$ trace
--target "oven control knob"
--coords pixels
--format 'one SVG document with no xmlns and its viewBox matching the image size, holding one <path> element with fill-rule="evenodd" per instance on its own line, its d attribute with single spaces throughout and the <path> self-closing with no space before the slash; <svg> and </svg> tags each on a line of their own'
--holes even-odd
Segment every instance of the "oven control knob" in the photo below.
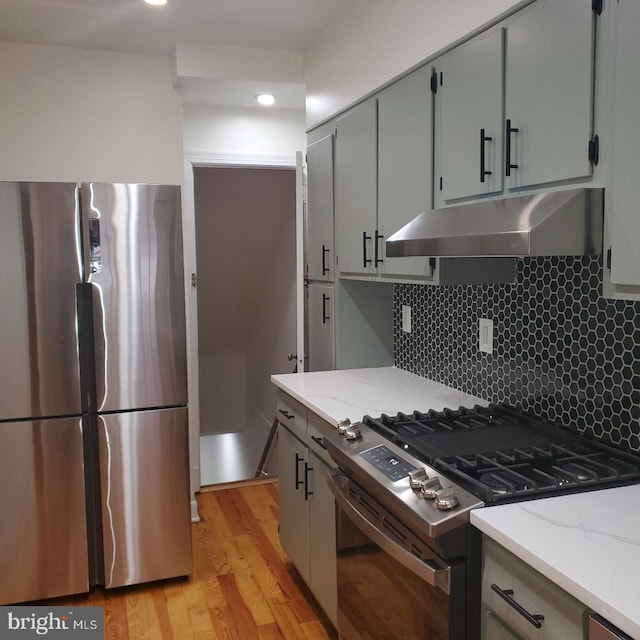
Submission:
<svg viewBox="0 0 640 640">
<path fill-rule="evenodd" d="M 445 510 L 449 510 L 455 508 L 459 503 L 458 497 L 455 493 L 453 488 L 449 487 L 450 488 L 442 489 L 436 493 L 435 499 L 435 503 L 438 509 Z"/>
<path fill-rule="evenodd" d="M 436 499 L 438 494 L 442 490 L 442 486 L 438 477 L 434 478 L 428 479 L 422 483 L 421 488 L 421 492 L 424 498 L 431 499 Z"/>
<path fill-rule="evenodd" d="M 347 418 L 340 420 L 337 424 L 337 428 L 338 432 L 342 435 L 344 435 L 346 430 L 351 426 L 351 422 L 349 418 Z"/>
<path fill-rule="evenodd" d="M 352 425 L 344 431 L 344 435 L 347 440 L 358 440 L 361 436 L 361 432 L 360 428 L 357 424 Z"/>
<path fill-rule="evenodd" d="M 423 468 L 419 468 L 413 470 L 409 472 L 409 483 L 411 488 L 419 490 L 421 487 L 423 482 L 427 480 L 428 476 L 426 470 Z"/>
</svg>

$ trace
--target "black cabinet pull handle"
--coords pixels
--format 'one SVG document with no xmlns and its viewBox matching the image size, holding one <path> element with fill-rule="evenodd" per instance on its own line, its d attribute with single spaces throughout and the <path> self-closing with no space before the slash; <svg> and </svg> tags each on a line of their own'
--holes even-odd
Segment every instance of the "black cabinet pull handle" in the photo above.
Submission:
<svg viewBox="0 0 640 640">
<path fill-rule="evenodd" d="M 374 263 L 377 268 L 378 264 L 384 262 L 383 258 L 379 258 L 379 241 L 385 237 L 381 234 L 377 232 L 379 231 L 376 228 L 375 232 L 374 257 Z"/>
<path fill-rule="evenodd" d="M 308 463 L 305 463 L 305 468 L 304 472 L 305 480 L 304 478 L 305 488 L 305 501 L 309 500 L 309 496 L 313 495 L 313 491 L 308 491 L 309 481 L 309 472 L 314 470 L 313 467 L 309 466 Z"/>
<path fill-rule="evenodd" d="M 329 319 L 330 321 L 330 316 L 327 315 L 326 308 L 326 304 L 330 299 L 330 297 L 323 293 L 322 298 L 322 323 L 325 324 Z"/>
<path fill-rule="evenodd" d="M 490 136 L 486 136 L 484 127 L 480 131 L 480 182 L 484 184 L 486 175 L 492 175 L 492 171 L 486 169 L 485 147 L 485 143 L 494 139 Z"/>
<path fill-rule="evenodd" d="M 491 584 L 491 589 L 495 592 L 531 624 L 539 630 L 542 626 L 542 621 L 544 620 L 544 616 L 540 614 L 531 614 L 521 605 L 511 597 L 515 592 L 512 590 L 503 590 L 495 584 Z"/>
<path fill-rule="evenodd" d="M 324 444 L 323 438 L 321 437 L 315 436 L 311 436 L 311 439 L 322 448 L 326 450 L 326 446 Z"/>
<path fill-rule="evenodd" d="M 330 249 L 326 248 L 326 247 L 323 243 L 322 248 L 322 274 L 323 276 L 328 273 L 329 273 L 330 270 L 328 266 L 326 266 L 325 257 L 326 254 L 329 253 Z"/>
<path fill-rule="evenodd" d="M 299 467 L 299 463 L 304 460 L 303 458 L 296 453 L 295 456 L 295 490 L 297 491 L 299 487 L 303 484 L 304 480 L 300 480 Z M 305 482 L 306 480 L 306 472 L 305 474 Z M 305 465 L 306 467 L 306 462 Z M 306 487 L 305 490 L 306 492 Z"/>
<path fill-rule="evenodd" d="M 290 420 L 295 418 L 296 417 L 285 410 L 281 409 L 279 411 L 286 419 Z"/>
<path fill-rule="evenodd" d="M 363 260 L 363 267 L 367 269 L 367 265 L 373 261 L 367 258 L 367 241 L 371 239 L 371 236 L 368 236 L 364 230 L 362 233 L 362 238 Z"/>
<path fill-rule="evenodd" d="M 505 161 L 505 175 L 510 177 L 511 173 L 511 169 L 518 169 L 518 164 L 512 163 L 511 158 L 511 139 L 512 133 L 516 133 L 520 130 L 511 126 L 511 119 L 506 119 L 506 138 Z"/>
</svg>

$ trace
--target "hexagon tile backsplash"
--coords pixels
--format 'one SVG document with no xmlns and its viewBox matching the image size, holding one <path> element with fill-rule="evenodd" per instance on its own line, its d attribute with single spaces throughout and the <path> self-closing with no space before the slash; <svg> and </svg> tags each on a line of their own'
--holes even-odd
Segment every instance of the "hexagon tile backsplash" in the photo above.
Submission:
<svg viewBox="0 0 640 640">
<path fill-rule="evenodd" d="M 517 283 L 504 285 L 432 286 L 397 284 L 394 293 L 394 349 L 396 366 L 493 402 L 506 402 L 547 419 L 640 453 L 640 302 L 604 299 L 601 294 L 602 258 L 582 257 L 551 257 L 518 259 Z M 494 324 L 493 354 L 478 351 L 480 317 L 492 319 Z M 412 333 L 404 333 L 401 327 L 401 305 L 412 306 Z"/>
</svg>

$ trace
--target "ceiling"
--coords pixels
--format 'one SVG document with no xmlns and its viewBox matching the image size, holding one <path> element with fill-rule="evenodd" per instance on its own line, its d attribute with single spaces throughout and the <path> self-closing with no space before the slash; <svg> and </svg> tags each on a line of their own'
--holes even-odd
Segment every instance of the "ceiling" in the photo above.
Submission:
<svg viewBox="0 0 640 640">
<path fill-rule="evenodd" d="M 139 0 L 0 0 L 0 42 L 59 45 L 133 53 L 172 56 L 177 43 L 185 43 L 303 51 L 331 21 L 335 19 L 354 0 L 169 0 L 165 7 L 152 7 Z M 185 101 L 239 106 L 254 106 L 252 92 L 270 90 L 263 83 L 258 87 L 231 81 L 209 83 L 197 82 L 182 88 Z M 284 99 L 276 105 L 281 108 L 304 108 L 304 88 L 299 85 L 276 86 Z"/>
</svg>

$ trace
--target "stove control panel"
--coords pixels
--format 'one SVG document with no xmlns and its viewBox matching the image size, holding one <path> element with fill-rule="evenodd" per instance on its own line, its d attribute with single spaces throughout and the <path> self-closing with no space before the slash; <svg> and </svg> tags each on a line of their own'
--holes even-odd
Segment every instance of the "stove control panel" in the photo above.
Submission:
<svg viewBox="0 0 640 640">
<path fill-rule="evenodd" d="M 379 445 L 358 454 L 366 461 L 388 478 L 394 482 L 405 478 L 412 472 L 416 470 L 416 467 L 394 453 L 384 445 Z"/>
</svg>

